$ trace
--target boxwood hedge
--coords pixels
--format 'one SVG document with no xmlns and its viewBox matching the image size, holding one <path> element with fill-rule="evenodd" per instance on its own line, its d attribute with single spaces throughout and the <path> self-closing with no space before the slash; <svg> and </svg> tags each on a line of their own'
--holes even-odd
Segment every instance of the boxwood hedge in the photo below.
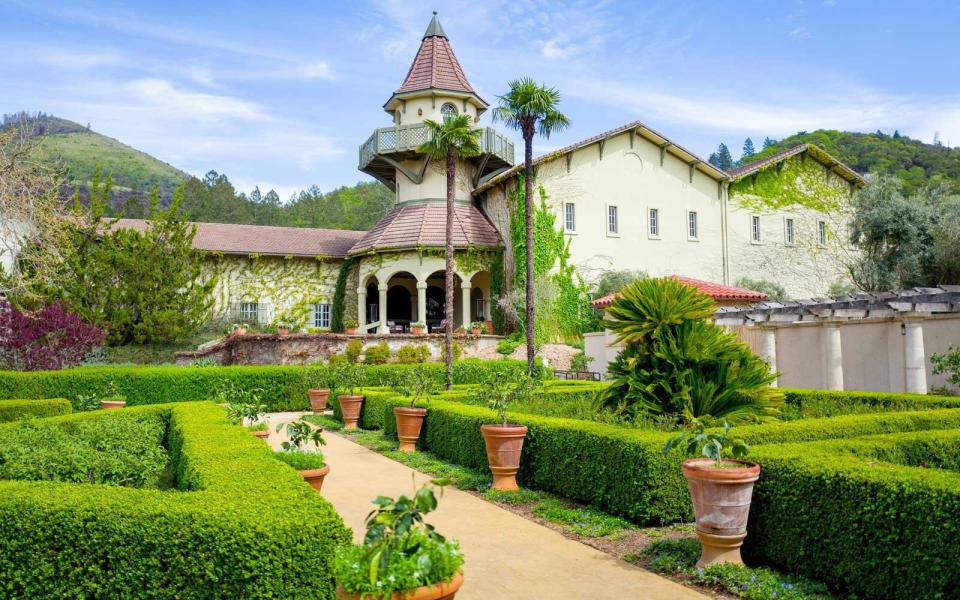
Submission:
<svg viewBox="0 0 960 600">
<path fill-rule="evenodd" d="M 45 420 L 65 424 L 80 419 L 103 419 L 119 412 L 142 411 L 169 415 L 167 442 L 178 490 L 166 491 L 52 482 L 0 481 L 0 574 L 0 597 L 296 598 L 334 598 L 334 588 L 329 566 L 334 546 L 349 541 L 350 533 L 332 507 L 301 480 L 297 472 L 273 458 L 272 451 L 261 441 L 228 422 L 222 409 L 207 401 L 137 407 L 116 411 L 74 414 Z"/>
<path fill-rule="evenodd" d="M 47 398 L 43 399 L 12 399 L 0 400 L 0 423 L 14 421 L 30 417 L 39 418 L 68 414 L 72 412 L 72 406 L 69 400 L 61 398 Z"/>
</svg>

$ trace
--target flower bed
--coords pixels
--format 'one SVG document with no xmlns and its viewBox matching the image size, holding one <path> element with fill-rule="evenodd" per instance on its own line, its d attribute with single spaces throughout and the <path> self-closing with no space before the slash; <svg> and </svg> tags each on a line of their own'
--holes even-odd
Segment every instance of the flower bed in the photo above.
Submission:
<svg viewBox="0 0 960 600">
<path fill-rule="evenodd" d="M 155 598 L 228 597 L 335 597 L 330 562 L 334 546 L 349 541 L 350 533 L 332 507 L 318 495 L 294 471 L 275 459 L 267 446 L 227 420 L 222 409 L 206 401 L 127 408 L 117 413 L 162 415 L 170 421 L 166 441 L 178 492 L 44 481 L 0 481 L 0 569 L 4 574 L 4 595 L 15 597 L 126 597 L 132 595 Z M 43 421 L 67 426 L 84 420 L 116 418 L 113 411 L 67 415 Z"/>
<path fill-rule="evenodd" d="M 68 414 L 72 412 L 72 406 L 69 400 L 61 398 L 47 398 L 43 399 L 14 399 L 0 400 L 0 423 L 15 421 L 26 418 L 40 418 Z"/>
</svg>

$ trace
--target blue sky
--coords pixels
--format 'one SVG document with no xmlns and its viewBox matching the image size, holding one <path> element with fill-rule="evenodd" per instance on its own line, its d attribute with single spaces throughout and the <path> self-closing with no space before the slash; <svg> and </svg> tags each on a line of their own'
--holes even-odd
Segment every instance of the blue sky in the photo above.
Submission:
<svg viewBox="0 0 960 600">
<path fill-rule="evenodd" d="M 744 138 L 779 137 L 819 127 L 904 133 L 930 142 L 937 131 L 945 144 L 960 145 L 959 3 L 943 1 L 900 2 L 843 0 L 696 2 L 563 2 L 550 0 L 309 2 L 143 2 L 0 0 L 0 112 L 43 111 L 77 121 L 199 176 L 212 168 L 227 175 L 241 191 L 276 189 L 283 197 L 316 183 L 323 191 L 366 178 L 356 170 L 357 148 L 375 128 L 391 124 L 381 107 L 402 81 L 434 9 L 438 12 L 466 74 L 480 95 L 492 103 L 511 78 L 527 75 L 559 88 L 572 128 L 550 139 L 536 141 L 536 155 L 637 119 L 705 157 L 723 140 L 737 157 Z"/>
</svg>

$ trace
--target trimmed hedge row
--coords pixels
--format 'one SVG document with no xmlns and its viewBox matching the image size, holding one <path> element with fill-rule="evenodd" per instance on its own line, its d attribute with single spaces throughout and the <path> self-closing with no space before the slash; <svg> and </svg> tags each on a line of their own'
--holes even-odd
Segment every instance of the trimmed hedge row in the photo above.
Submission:
<svg viewBox="0 0 960 600">
<path fill-rule="evenodd" d="M 69 400 L 61 398 L 47 398 L 43 399 L 12 399 L 0 400 L 0 423 L 20 420 L 26 418 L 40 418 L 68 414 L 72 412 L 72 406 Z"/>
<path fill-rule="evenodd" d="M 0 573 L 0 595 L 12 597 L 289 598 L 334 598 L 334 584 L 329 567 L 334 546 L 348 542 L 351 536 L 339 515 L 290 468 L 275 459 L 270 449 L 239 426 L 230 425 L 222 409 L 207 402 L 147 406 L 54 417 L 45 422 L 68 424 L 83 419 L 108 419 L 135 411 L 169 415 L 167 442 L 179 492 L 51 482 L 0 481 Z"/>
<path fill-rule="evenodd" d="M 761 463 L 763 471 L 755 489 L 744 553 L 746 557 L 780 565 L 786 569 L 825 581 L 860 597 L 912 600 L 919 598 L 955 598 L 960 596 L 960 519 L 960 474 L 951 471 L 899 465 L 875 460 L 872 456 L 909 456 L 911 461 L 922 462 L 924 441 L 939 440 L 927 450 L 948 449 L 949 462 L 957 466 L 959 430 L 875 436 L 820 444 L 796 444 L 760 447 L 751 457 Z M 936 453 L 927 456 L 934 462 Z"/>
<path fill-rule="evenodd" d="M 245 389 L 260 388 L 258 395 L 269 411 L 303 410 L 309 407 L 307 392 L 309 385 L 304 376 L 307 370 L 301 366 L 272 365 L 268 366 L 195 367 L 104 367 L 32 372 L 0 371 L 0 398 L 37 398 L 66 397 L 75 402 L 78 395 L 102 394 L 112 382 L 120 395 L 126 396 L 128 406 L 170 402 L 173 390 L 177 401 L 209 400 L 222 381 L 229 379 Z M 476 383 L 483 380 L 491 370 L 501 369 L 519 372 L 525 370 L 525 362 L 511 360 L 483 361 L 474 359 L 455 362 L 454 377 L 456 383 Z M 378 386 L 394 384 L 404 371 L 423 365 L 388 364 L 364 366 L 365 385 Z M 439 383 L 445 381 L 444 365 L 437 363 L 424 365 Z M 324 371 L 327 367 L 320 365 L 309 369 Z"/>
<path fill-rule="evenodd" d="M 801 389 L 783 388 L 788 417 L 791 413 L 797 413 L 802 417 L 808 416 L 811 411 L 817 416 L 836 416 L 842 414 L 936 409 L 941 408 L 960 408 L 960 396 L 951 396 L 882 392 L 846 391 Z"/>
</svg>

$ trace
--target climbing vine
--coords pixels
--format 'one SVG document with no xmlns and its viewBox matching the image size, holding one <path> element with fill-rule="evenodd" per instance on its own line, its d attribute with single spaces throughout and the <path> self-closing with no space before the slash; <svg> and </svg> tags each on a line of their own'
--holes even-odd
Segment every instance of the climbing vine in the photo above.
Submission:
<svg viewBox="0 0 960 600">
<path fill-rule="evenodd" d="M 782 161 L 777 167 L 771 166 L 731 184 L 730 197 L 736 201 L 740 207 L 753 212 L 775 212 L 786 208 L 801 207 L 824 213 L 832 213 L 840 209 L 849 194 L 849 189 L 840 177 L 827 175 L 824 166 L 815 160 L 798 156 Z"/>
<path fill-rule="evenodd" d="M 344 316 L 346 301 L 346 289 L 350 271 L 354 263 L 354 258 L 347 258 L 340 266 L 337 277 L 331 308 L 331 331 L 339 333 L 344 332 Z"/>
</svg>

